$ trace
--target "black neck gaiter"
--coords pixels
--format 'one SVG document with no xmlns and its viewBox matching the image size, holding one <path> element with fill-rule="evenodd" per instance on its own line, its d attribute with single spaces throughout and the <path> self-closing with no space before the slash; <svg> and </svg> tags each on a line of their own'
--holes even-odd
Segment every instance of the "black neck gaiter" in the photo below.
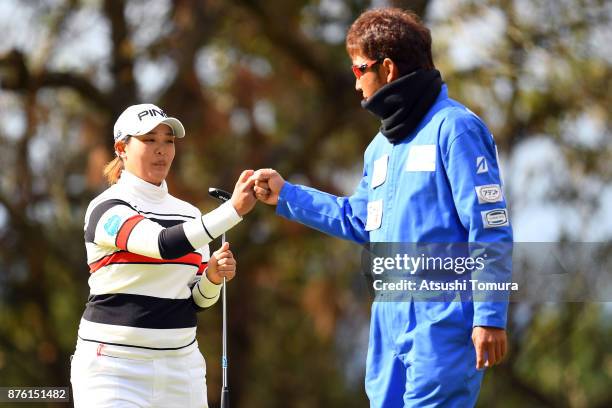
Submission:
<svg viewBox="0 0 612 408">
<path fill-rule="evenodd" d="M 418 70 L 385 85 L 378 90 L 367 100 L 362 101 L 362 107 L 371 112 L 381 119 L 382 124 L 380 130 L 392 144 L 398 144 L 414 130 L 431 107 L 440 93 L 443 82 L 439 70 Z"/>
</svg>

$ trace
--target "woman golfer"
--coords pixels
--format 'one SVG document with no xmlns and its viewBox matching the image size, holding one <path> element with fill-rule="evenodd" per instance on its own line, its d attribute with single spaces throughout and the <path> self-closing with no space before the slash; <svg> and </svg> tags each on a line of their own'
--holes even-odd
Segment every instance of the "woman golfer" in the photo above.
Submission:
<svg viewBox="0 0 612 408">
<path fill-rule="evenodd" d="M 85 216 L 85 242 L 90 273 L 90 295 L 79 327 L 76 351 L 72 360 L 71 375 L 75 407 L 198 407 L 206 407 L 205 362 L 196 342 L 196 312 L 211 306 L 218 300 L 223 277 L 230 281 L 235 275 L 236 263 L 227 243 L 209 257 L 208 243 L 238 223 L 255 206 L 251 169 L 243 172 L 235 187 L 231 200 L 203 216 L 196 207 L 169 194 L 165 180 L 175 155 L 175 139 L 184 137 L 185 131 L 180 121 L 169 117 L 156 105 L 142 104 L 128 107 L 119 117 L 114 126 L 114 146 L 117 157 L 108 164 L 104 172 L 111 186 L 91 202 Z"/>
</svg>

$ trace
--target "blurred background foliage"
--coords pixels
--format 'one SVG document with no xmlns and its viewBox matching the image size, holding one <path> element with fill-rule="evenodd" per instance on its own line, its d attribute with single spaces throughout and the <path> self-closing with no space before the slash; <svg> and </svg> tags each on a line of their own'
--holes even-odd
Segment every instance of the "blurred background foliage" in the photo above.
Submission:
<svg viewBox="0 0 612 408">
<path fill-rule="evenodd" d="M 273 167 L 292 180 L 338 194 L 350 194 L 361 174 L 362 153 L 378 127 L 376 119 L 361 109 L 343 43 L 346 29 L 361 11 L 371 6 L 394 5 L 417 11 L 432 30 L 436 63 L 453 96 L 486 119 L 498 144 L 517 241 L 609 241 L 612 236 L 612 171 L 611 126 L 612 3 L 605 0 L 417 0 L 411 1 L 307 0 L 1 0 L 0 5 L 0 379 L 0 386 L 67 386 L 77 327 L 88 293 L 82 226 L 86 204 L 105 187 L 100 170 L 112 157 L 112 124 L 127 105 L 146 101 L 156 103 L 185 123 L 188 136 L 177 144 L 177 156 L 168 183 L 172 193 L 209 211 L 216 205 L 205 194 L 210 185 L 230 189 L 242 169 Z M 228 235 L 239 263 L 239 276 L 229 287 L 230 379 L 234 407 L 367 407 L 363 381 L 370 299 L 359 268 L 360 248 L 274 217 L 272 208 L 260 206 Z M 506 362 L 486 375 L 479 403 L 481 407 L 612 407 L 612 310 L 607 303 L 558 303 L 513 303 L 510 319 L 510 354 Z M 218 406 L 220 383 L 220 307 L 200 314 L 199 342 L 208 364 L 208 383 L 210 407 Z"/>
</svg>

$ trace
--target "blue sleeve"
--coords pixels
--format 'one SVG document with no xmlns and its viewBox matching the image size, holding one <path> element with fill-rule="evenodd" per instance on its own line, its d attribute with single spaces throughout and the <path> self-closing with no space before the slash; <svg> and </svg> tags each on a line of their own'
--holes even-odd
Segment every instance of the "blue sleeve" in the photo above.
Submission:
<svg viewBox="0 0 612 408">
<path fill-rule="evenodd" d="M 365 229 L 367 213 L 368 183 L 365 172 L 354 194 L 349 197 L 339 197 L 311 188 L 286 182 L 280 193 L 276 213 L 290 220 L 298 222 L 332 236 L 353 241 L 362 244 L 369 241 L 369 234 Z"/>
<path fill-rule="evenodd" d="M 511 282 L 512 256 L 512 230 L 510 225 L 498 162 L 496 147 L 492 136 L 483 124 L 474 116 L 473 120 L 468 119 L 463 125 L 460 133 L 456 133 L 448 139 L 448 145 L 444 159 L 444 165 L 451 188 L 455 207 L 462 224 L 468 232 L 470 247 L 488 254 L 486 266 L 483 270 L 474 273 L 472 278 L 480 281 L 495 282 Z M 474 317 L 473 326 L 488 326 L 505 328 L 507 321 L 508 297 L 506 292 L 489 293 L 474 293 Z"/>
</svg>

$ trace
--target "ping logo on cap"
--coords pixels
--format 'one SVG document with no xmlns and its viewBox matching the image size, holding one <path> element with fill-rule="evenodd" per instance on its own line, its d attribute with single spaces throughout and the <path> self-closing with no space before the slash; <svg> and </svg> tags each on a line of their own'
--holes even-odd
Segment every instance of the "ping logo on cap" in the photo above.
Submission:
<svg viewBox="0 0 612 408">
<path fill-rule="evenodd" d="M 185 130 L 181 122 L 177 119 L 172 117 L 168 117 L 164 110 L 154 104 L 147 104 L 131 105 L 123 111 L 116 121 L 113 130 L 114 140 L 116 141 L 124 139 L 129 136 L 137 136 L 145 134 L 161 123 L 165 124 L 171 128 L 174 136 L 181 138 L 185 136 Z"/>
<path fill-rule="evenodd" d="M 139 120 L 142 121 L 144 117 L 149 116 L 154 117 L 158 115 L 163 117 L 167 117 L 167 116 L 163 110 L 159 109 L 149 109 L 138 113 L 138 116 L 137 114 Z"/>
</svg>

